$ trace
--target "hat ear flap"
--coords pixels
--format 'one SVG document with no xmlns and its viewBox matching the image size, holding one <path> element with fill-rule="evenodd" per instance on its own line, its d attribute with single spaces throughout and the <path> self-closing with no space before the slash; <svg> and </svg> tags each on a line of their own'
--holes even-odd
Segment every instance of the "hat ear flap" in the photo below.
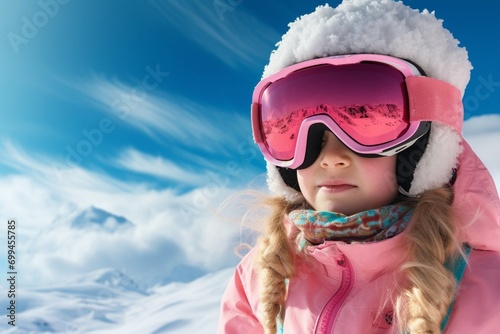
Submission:
<svg viewBox="0 0 500 334">
<path fill-rule="evenodd" d="M 281 167 L 277 167 L 278 171 L 282 178 L 284 183 L 289 187 L 290 187 L 295 190 L 300 192 L 300 188 L 298 183 L 297 174 L 297 170 L 293 169 L 285 168 Z"/>
<path fill-rule="evenodd" d="M 415 168 L 413 175 L 413 180 L 409 191 L 407 192 L 412 196 L 417 196 L 427 190 L 436 188 L 453 182 L 454 174 L 458 164 L 458 158 L 462 152 L 463 148 L 461 144 L 462 136 L 449 126 L 436 122 L 432 122 L 431 129 L 426 147 L 424 153 Z"/>
</svg>

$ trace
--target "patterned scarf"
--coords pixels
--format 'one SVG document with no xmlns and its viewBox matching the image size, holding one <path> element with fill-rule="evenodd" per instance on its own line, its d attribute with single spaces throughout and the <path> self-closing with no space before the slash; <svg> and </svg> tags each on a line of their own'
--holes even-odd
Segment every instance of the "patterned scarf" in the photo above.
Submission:
<svg viewBox="0 0 500 334">
<path fill-rule="evenodd" d="M 401 205 L 389 205 L 381 208 L 362 212 L 349 216 L 334 212 L 307 210 L 298 210 L 292 211 L 289 215 L 289 220 L 302 232 L 299 237 L 299 245 L 301 250 L 309 244 L 317 245 L 329 240 L 336 241 L 343 241 L 348 243 L 357 242 L 369 242 L 382 240 L 393 237 L 403 231 L 409 224 L 414 209 Z"/>
</svg>

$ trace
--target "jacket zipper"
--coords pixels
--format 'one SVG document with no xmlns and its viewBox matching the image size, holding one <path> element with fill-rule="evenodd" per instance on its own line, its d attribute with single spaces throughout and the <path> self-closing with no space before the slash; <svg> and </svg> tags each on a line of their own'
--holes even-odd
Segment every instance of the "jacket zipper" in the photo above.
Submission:
<svg viewBox="0 0 500 334">
<path fill-rule="evenodd" d="M 331 334 L 333 329 L 336 318 L 344 302 L 352 289 L 354 283 L 353 270 L 351 264 L 343 254 L 341 259 L 337 261 L 338 265 L 342 267 L 341 283 L 339 288 L 328 301 L 321 312 L 316 323 L 314 334 Z"/>
</svg>

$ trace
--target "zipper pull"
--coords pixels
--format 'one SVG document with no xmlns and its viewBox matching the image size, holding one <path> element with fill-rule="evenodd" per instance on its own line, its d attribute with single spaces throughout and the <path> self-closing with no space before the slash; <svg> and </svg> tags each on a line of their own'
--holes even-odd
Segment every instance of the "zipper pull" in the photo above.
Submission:
<svg viewBox="0 0 500 334">
<path fill-rule="evenodd" d="M 342 267 L 344 268 L 348 265 L 346 265 L 346 260 L 344 255 L 342 254 L 341 254 L 339 259 L 337 259 L 337 264 Z"/>
</svg>

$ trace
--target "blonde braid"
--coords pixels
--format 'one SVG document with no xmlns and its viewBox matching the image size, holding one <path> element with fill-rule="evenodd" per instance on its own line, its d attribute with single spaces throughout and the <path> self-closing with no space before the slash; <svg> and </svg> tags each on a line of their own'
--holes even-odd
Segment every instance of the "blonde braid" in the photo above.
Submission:
<svg viewBox="0 0 500 334">
<path fill-rule="evenodd" d="M 285 278 L 292 278 L 295 274 L 294 253 L 292 244 L 287 234 L 284 222 L 285 215 L 297 207 L 282 198 L 271 198 L 265 203 L 273 209 L 271 216 L 267 222 L 265 232 L 258 242 L 258 252 L 256 258 L 256 263 L 259 275 L 260 312 L 261 310 L 263 324 L 266 334 L 276 334 L 276 319 L 285 301 L 286 295 L 286 291 Z"/>
<path fill-rule="evenodd" d="M 408 280 L 408 285 L 402 292 L 397 300 L 397 316 L 399 320 L 399 326 L 402 331 L 407 330 L 412 334 L 431 333 L 441 333 L 441 323 L 453 298 L 456 284 L 453 275 L 444 265 L 445 260 L 457 256 L 459 250 L 455 235 L 451 205 L 453 194 L 449 188 L 439 188 L 425 192 L 420 196 L 415 204 L 414 217 L 415 223 L 410 225 L 408 233 L 409 245 L 409 260 L 403 264 L 401 269 L 405 273 Z"/>
</svg>

